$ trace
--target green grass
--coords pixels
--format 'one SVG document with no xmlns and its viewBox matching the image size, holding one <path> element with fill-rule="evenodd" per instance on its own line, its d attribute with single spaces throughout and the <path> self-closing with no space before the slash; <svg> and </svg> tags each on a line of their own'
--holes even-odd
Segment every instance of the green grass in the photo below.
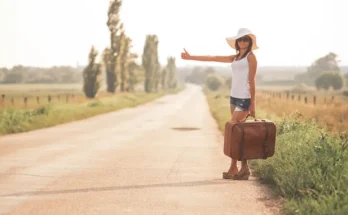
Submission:
<svg viewBox="0 0 348 215">
<path fill-rule="evenodd" d="M 277 138 L 275 155 L 265 160 L 252 160 L 250 163 L 254 174 L 259 177 L 261 182 L 270 185 L 277 195 L 281 196 L 285 199 L 284 210 L 285 214 L 324 215 L 339 215 L 348 214 L 348 142 L 346 139 L 332 136 L 327 131 L 318 128 L 315 123 L 304 122 L 300 120 L 294 114 L 285 118 L 280 118 L 261 110 L 257 109 L 257 118 L 267 118 L 273 120 L 277 126 Z M 228 92 L 210 92 L 206 90 L 205 91 L 212 114 L 217 121 L 220 129 L 223 133 L 225 122 L 230 119 L 229 107 Z"/>
<path fill-rule="evenodd" d="M 0 110 L 0 135 L 23 132 L 29 131 L 42 128 L 54 126 L 60 124 L 83 119 L 97 115 L 125 108 L 132 107 L 148 102 L 165 95 L 168 94 L 176 93 L 184 89 L 182 86 L 174 90 L 161 91 L 156 93 L 149 93 L 139 92 L 122 94 L 104 98 L 89 100 L 83 103 L 61 104 L 47 104 L 35 109 L 31 109 L 11 108 Z"/>
</svg>

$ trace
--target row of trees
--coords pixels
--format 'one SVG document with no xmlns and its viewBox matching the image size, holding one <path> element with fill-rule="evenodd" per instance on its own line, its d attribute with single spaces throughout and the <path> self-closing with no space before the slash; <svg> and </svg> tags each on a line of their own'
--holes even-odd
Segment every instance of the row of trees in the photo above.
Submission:
<svg viewBox="0 0 348 215">
<path fill-rule="evenodd" d="M 0 83 L 10 84 L 27 83 L 77 83 L 82 81 L 81 70 L 80 68 L 76 68 L 68 66 L 56 66 L 48 68 L 26 67 L 21 65 L 17 65 L 9 69 L 5 68 L 0 68 Z"/>
<path fill-rule="evenodd" d="M 97 63 L 95 60 L 98 52 L 92 47 L 89 55 L 89 64 L 84 71 L 84 91 L 86 96 L 93 98 L 99 90 L 100 84 L 96 84 L 100 79 L 99 77 L 102 73 L 102 68 L 104 68 L 106 75 L 107 92 L 111 93 L 115 93 L 118 88 L 121 92 L 128 91 L 134 91 L 136 85 L 139 81 L 139 77 L 141 73 L 145 73 L 144 90 L 148 93 L 158 91 L 160 82 L 163 89 L 176 87 L 176 79 L 175 75 L 176 71 L 175 58 L 169 56 L 166 67 L 162 69 L 158 59 L 158 47 L 159 41 L 157 35 L 147 35 L 144 46 L 142 58 L 142 65 L 138 65 L 136 62 L 138 55 L 134 53 L 131 53 L 132 41 L 130 37 L 126 34 L 123 23 L 121 22 L 119 14 L 122 4 L 122 0 L 111 0 L 109 6 L 107 15 L 108 17 L 107 25 L 110 32 L 110 47 L 105 48 L 102 55 L 102 63 Z"/>
</svg>

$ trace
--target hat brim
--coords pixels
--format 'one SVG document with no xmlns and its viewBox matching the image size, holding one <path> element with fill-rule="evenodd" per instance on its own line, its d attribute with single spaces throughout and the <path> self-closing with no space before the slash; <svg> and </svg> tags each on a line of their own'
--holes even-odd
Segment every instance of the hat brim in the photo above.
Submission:
<svg viewBox="0 0 348 215">
<path fill-rule="evenodd" d="M 230 46 L 234 49 L 236 49 L 235 44 L 235 42 L 237 39 L 247 35 L 251 37 L 253 42 L 252 46 L 252 50 L 255 50 L 259 48 L 257 45 L 256 38 L 257 37 L 253 34 L 240 34 L 242 35 L 238 35 L 231 37 L 227 37 L 226 40 L 229 45 Z"/>
</svg>

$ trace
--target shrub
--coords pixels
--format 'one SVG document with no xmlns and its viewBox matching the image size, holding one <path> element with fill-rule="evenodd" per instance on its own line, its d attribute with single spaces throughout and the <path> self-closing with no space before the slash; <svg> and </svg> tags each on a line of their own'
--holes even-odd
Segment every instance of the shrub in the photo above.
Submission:
<svg viewBox="0 0 348 215">
<path fill-rule="evenodd" d="M 343 91 L 343 95 L 348 97 L 348 90 L 344 90 L 346 91 Z"/>
<path fill-rule="evenodd" d="M 214 91 L 218 90 L 221 86 L 222 85 L 222 81 L 217 76 L 213 75 L 209 75 L 206 79 L 206 85 L 210 90 Z"/>
<path fill-rule="evenodd" d="M 335 138 L 324 131 L 320 131 L 315 124 L 310 124 L 291 119 L 293 120 L 284 120 L 278 124 L 278 131 L 277 138 L 276 153 L 273 157 L 266 160 L 256 160 L 251 162 L 255 173 L 260 177 L 263 182 L 273 184 L 280 195 L 286 198 L 285 209 L 288 214 L 347 214 L 348 210 L 346 203 L 348 199 L 348 159 L 347 140 Z"/>
<path fill-rule="evenodd" d="M 321 74 L 315 81 L 315 84 L 318 90 L 319 89 L 324 89 L 328 90 L 331 87 L 336 90 L 338 90 L 342 88 L 345 84 L 344 77 L 338 72 L 329 72 Z"/>
</svg>

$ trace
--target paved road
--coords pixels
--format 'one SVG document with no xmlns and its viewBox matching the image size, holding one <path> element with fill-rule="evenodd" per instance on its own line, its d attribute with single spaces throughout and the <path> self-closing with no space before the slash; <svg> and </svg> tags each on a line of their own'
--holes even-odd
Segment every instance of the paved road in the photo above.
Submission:
<svg viewBox="0 0 348 215">
<path fill-rule="evenodd" d="M 273 201 L 268 200 L 265 188 L 259 185 L 253 176 L 249 181 L 235 181 L 222 179 L 222 172 L 227 170 L 230 160 L 222 154 L 223 137 L 210 113 L 204 95 L 199 87 L 190 85 L 180 94 L 165 96 L 151 103 L 136 107 L 98 116 L 84 120 L 31 132 L 0 137 L 0 214 L 36 215 L 63 214 L 210 214 L 246 214 L 250 215 L 265 214 L 273 214 Z"/>
</svg>

